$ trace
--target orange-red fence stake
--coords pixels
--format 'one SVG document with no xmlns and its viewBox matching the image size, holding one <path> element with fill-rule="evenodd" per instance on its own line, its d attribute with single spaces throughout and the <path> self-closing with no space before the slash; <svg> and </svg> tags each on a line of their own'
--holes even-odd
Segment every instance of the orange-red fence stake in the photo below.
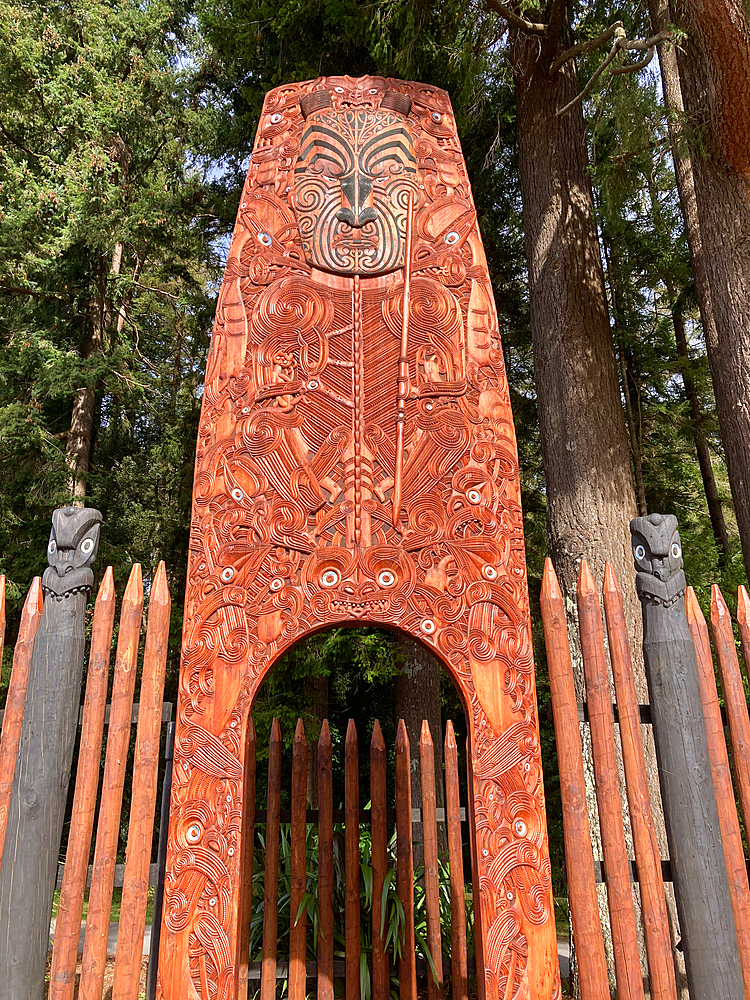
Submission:
<svg viewBox="0 0 750 1000">
<path fill-rule="evenodd" d="M 737 934 L 745 993 L 750 999 L 750 889 L 725 737 L 706 622 L 692 587 L 687 587 L 685 600 L 688 623 L 695 646 L 702 705 L 705 722 L 709 754 L 735 924 Z"/>
<path fill-rule="evenodd" d="M 427 928 L 427 943 L 435 972 L 428 966 L 427 979 L 428 1000 L 436 1000 L 442 994 L 443 980 L 438 867 L 438 854 L 434 750 L 432 738 L 427 720 L 423 720 L 420 737 L 420 757 L 425 896 Z"/>
<path fill-rule="evenodd" d="M 345 936 L 346 1000 L 360 1000 L 360 911 L 359 800 L 358 753 L 357 735 L 354 721 L 349 719 L 345 742 Z"/>
<path fill-rule="evenodd" d="M 132 793 L 125 867 L 112 994 L 112 1000 L 138 1000 L 143 944 L 148 898 L 149 869 L 156 807 L 163 696 L 168 648 L 171 602 L 164 564 L 161 560 L 153 580 L 151 589 L 140 692 L 140 702 L 132 780 Z"/>
<path fill-rule="evenodd" d="M 640 1000 L 644 996 L 633 905 L 629 865 L 625 839 L 618 779 L 611 697 L 607 673 L 599 595 L 587 562 L 584 558 L 580 564 L 577 593 L 580 640 L 582 649 L 597 798 L 612 936 L 616 981 L 621 995 L 629 1000 Z"/>
<path fill-rule="evenodd" d="M 612 566 L 608 561 L 605 568 L 603 595 L 612 668 L 618 709 L 624 768 L 635 854 L 638 870 L 645 938 L 649 967 L 652 1000 L 676 1000 L 676 984 L 660 855 L 652 813 L 641 735 L 638 702 L 635 689 L 622 594 Z"/>
<path fill-rule="evenodd" d="M 114 881 L 114 863 L 119 835 L 121 809 L 132 720 L 132 711 L 143 604 L 142 568 L 136 563 L 132 569 L 122 602 L 112 694 L 109 729 L 88 911 L 78 1000 L 102 1000 L 109 922 Z"/>
<path fill-rule="evenodd" d="M 306 867 L 307 759 L 308 753 L 304 725 L 299 718 L 296 728 L 293 745 L 291 804 L 291 870 L 289 964 L 289 1000 L 304 1000 L 306 981 L 306 909 L 302 904 L 306 889 Z"/>
<path fill-rule="evenodd" d="M 388 956 L 383 946 L 384 936 L 382 903 L 383 889 L 387 875 L 386 758 L 385 744 L 378 720 L 374 724 L 370 751 L 372 875 L 372 938 L 373 942 L 372 957 L 372 993 L 374 1000 L 389 1000 L 390 993 Z"/>
<path fill-rule="evenodd" d="M 43 601 L 40 577 L 35 577 L 28 592 L 22 611 L 18 635 L 13 656 L 13 663 L 0 738 L 0 864 L 2 857 L 19 743 L 34 640 L 41 620 Z"/>
<path fill-rule="evenodd" d="M 330 731 L 328 720 L 323 720 L 318 745 L 318 799 L 319 807 L 318 892 L 319 922 L 317 968 L 318 1000 L 334 1000 L 334 928 L 333 907 L 334 885 L 333 830 L 332 768 L 332 751 Z"/>
<path fill-rule="evenodd" d="M 48 1000 L 73 1000 L 77 956 L 99 777 L 109 671 L 111 644 L 115 612 L 115 593 L 112 568 L 107 567 L 95 603 L 75 790 L 64 872 L 57 913 Z"/>
<path fill-rule="evenodd" d="M 446 808 L 450 879 L 451 915 L 451 975 L 453 1000 L 468 1000 L 467 946 L 466 932 L 465 896 L 461 827 L 457 747 L 452 720 L 447 720 L 444 744 L 444 754 L 446 781 Z"/>
<path fill-rule="evenodd" d="M 254 862 L 257 739 L 253 720 L 251 716 L 248 720 L 246 735 L 243 800 L 243 826 L 241 868 L 243 875 L 243 890 L 238 918 L 239 922 L 237 968 L 237 1000 L 247 1000 L 248 990 L 248 972 Z"/>
<path fill-rule="evenodd" d="M 399 719 L 396 740 L 396 818 L 397 840 L 397 892 L 404 911 L 405 922 L 401 944 L 401 953 L 399 961 L 399 990 L 400 1000 L 416 1000 L 417 992 L 415 949 L 414 900 L 414 883 L 412 837 L 410 754 L 409 740 L 404 720 Z"/>
<path fill-rule="evenodd" d="M 576 699 L 563 599 L 550 558 L 545 561 L 541 593 L 541 608 L 544 630 L 559 764 L 565 850 L 571 917 L 576 948 L 580 988 L 582 1000 L 609 1000 L 610 995 L 606 962 L 599 916 L 591 839 L 586 800 L 586 791 Z"/>
<path fill-rule="evenodd" d="M 272 723 L 269 746 L 268 781 L 266 820 L 264 904 L 261 982 L 261 1000 L 274 1000 L 276 988 L 277 934 L 278 926 L 278 877 L 279 855 L 279 824 L 281 769 L 281 733 L 278 719 L 274 719 Z"/>
</svg>

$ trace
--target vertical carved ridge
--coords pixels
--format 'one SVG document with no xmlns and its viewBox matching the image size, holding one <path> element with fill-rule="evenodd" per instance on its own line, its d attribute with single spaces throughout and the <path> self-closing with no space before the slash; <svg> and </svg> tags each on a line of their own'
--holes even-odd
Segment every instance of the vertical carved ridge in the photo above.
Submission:
<svg viewBox="0 0 750 1000">
<path fill-rule="evenodd" d="M 398 365 L 396 429 L 396 450 L 393 492 L 393 525 L 397 528 L 399 523 L 401 503 L 403 467 L 404 435 L 409 376 L 408 359 L 409 314 L 411 283 L 411 259 L 414 209 L 414 195 L 411 191 L 408 196 L 404 275 L 400 353 Z"/>
</svg>

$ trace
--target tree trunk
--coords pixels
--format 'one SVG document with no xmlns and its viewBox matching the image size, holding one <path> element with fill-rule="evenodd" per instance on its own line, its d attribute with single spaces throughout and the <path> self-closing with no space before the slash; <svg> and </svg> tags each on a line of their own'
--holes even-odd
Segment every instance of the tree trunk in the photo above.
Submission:
<svg viewBox="0 0 750 1000">
<path fill-rule="evenodd" d="M 547 525 L 550 550 L 570 616 L 574 622 L 576 580 L 580 558 L 586 557 L 597 580 L 602 581 L 605 561 L 611 561 L 623 589 L 632 649 L 640 650 L 640 614 L 634 587 L 629 522 L 636 511 L 628 441 L 608 312 L 591 187 L 588 177 L 584 125 L 580 103 L 558 119 L 554 114 L 579 92 L 575 66 L 568 62 L 551 80 L 547 71 L 551 60 L 562 51 L 561 43 L 546 59 L 540 58 L 538 41 L 519 34 L 514 44 L 513 63 L 518 112 L 519 167 L 529 282 L 535 380 L 547 493 Z M 574 658 L 576 696 L 583 701 L 584 683 L 579 656 Z M 637 671 L 638 695 L 645 701 L 646 686 L 642 666 Z"/>
<path fill-rule="evenodd" d="M 683 383 L 690 408 L 693 436 L 700 469 L 710 518 L 719 554 L 719 566 L 725 565 L 730 553 L 727 530 L 712 464 L 710 453 L 703 427 L 703 417 L 698 392 L 691 371 L 691 362 L 688 351 L 682 302 L 679 298 L 673 301 L 672 314 L 678 357 L 680 361 Z"/>
<path fill-rule="evenodd" d="M 672 12 L 674 22 L 688 33 L 678 52 L 679 83 L 673 67 L 665 75 L 664 66 L 670 56 L 665 46 L 661 56 L 666 101 L 679 111 L 679 84 L 690 123 L 688 137 L 693 155 L 694 204 L 690 205 L 690 190 L 685 191 L 684 164 L 679 167 L 678 176 L 693 264 L 727 466 L 746 569 L 750 571 L 750 398 L 750 118 L 747 112 L 747 96 L 750 91 L 750 19 L 741 0 L 675 0 Z M 652 0 L 657 16 L 664 14 L 665 3 Z"/>
<path fill-rule="evenodd" d="M 441 715 L 440 680 L 441 665 L 429 650 L 408 636 L 400 635 L 398 641 L 401 671 L 395 682 L 395 705 L 396 719 L 404 719 L 410 745 L 412 809 L 421 808 L 422 798 L 419 746 L 422 721 L 427 720 L 434 744 L 437 808 L 444 808 L 443 769 L 443 739 Z M 423 836 L 421 823 L 414 823 L 413 828 L 415 868 L 423 862 Z M 441 854 L 447 850 L 447 835 L 444 822 L 439 822 L 438 827 L 438 849 Z"/>
<path fill-rule="evenodd" d="M 307 797 L 311 809 L 318 809 L 318 783 L 317 756 L 320 727 L 328 715 L 329 697 L 329 679 L 327 675 L 307 676 L 304 682 L 304 692 L 311 712 L 314 716 L 318 723 L 314 737 L 308 736 L 307 740 L 308 750 Z"/>
</svg>

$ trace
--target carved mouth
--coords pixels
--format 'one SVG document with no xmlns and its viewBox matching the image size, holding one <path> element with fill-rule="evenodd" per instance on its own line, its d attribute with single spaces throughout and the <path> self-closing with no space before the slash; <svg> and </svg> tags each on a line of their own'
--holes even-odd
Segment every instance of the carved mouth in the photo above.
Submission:
<svg viewBox="0 0 750 1000">
<path fill-rule="evenodd" d="M 338 599 L 331 600 L 331 609 L 335 612 L 348 614 L 359 617 L 369 614 L 387 612 L 388 601 L 375 599 L 359 601 L 345 601 Z"/>
</svg>

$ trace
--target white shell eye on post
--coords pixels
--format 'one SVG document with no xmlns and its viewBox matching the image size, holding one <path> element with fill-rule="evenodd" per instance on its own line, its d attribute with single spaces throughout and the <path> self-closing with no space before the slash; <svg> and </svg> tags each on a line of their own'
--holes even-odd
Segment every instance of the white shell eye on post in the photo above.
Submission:
<svg viewBox="0 0 750 1000">
<path fill-rule="evenodd" d="M 639 545 L 635 547 L 634 552 L 635 558 L 638 560 L 642 560 L 645 556 L 645 549 L 643 545 Z"/>
<path fill-rule="evenodd" d="M 230 582 L 234 575 L 234 571 L 232 567 L 227 567 L 221 571 L 221 580 L 226 583 Z"/>
<path fill-rule="evenodd" d="M 396 580 L 395 576 L 390 570 L 382 570 L 378 576 L 378 583 L 384 587 L 392 587 Z"/>
<path fill-rule="evenodd" d="M 334 587 L 340 582 L 340 575 L 336 569 L 326 569 L 321 576 L 320 581 L 323 586 L 329 588 Z"/>
<path fill-rule="evenodd" d="M 673 543 L 671 547 L 671 553 L 672 557 L 676 559 L 680 558 L 681 554 L 681 549 L 678 543 Z"/>
<path fill-rule="evenodd" d="M 91 553 L 94 547 L 94 540 L 90 537 L 85 539 L 81 544 L 81 550 L 83 554 L 87 555 Z"/>
<path fill-rule="evenodd" d="M 55 539 L 50 539 L 48 546 L 48 553 L 50 556 L 55 554 L 57 547 Z"/>
</svg>

